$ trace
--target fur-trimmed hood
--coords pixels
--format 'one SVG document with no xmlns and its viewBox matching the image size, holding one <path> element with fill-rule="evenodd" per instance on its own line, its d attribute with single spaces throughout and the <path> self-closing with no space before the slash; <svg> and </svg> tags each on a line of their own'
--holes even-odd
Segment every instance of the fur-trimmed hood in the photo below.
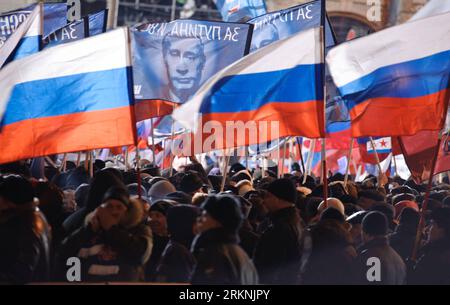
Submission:
<svg viewBox="0 0 450 305">
<path fill-rule="evenodd" d="M 129 208 L 126 213 L 124 217 L 120 223 L 121 226 L 127 229 L 129 229 L 135 227 L 141 223 L 143 222 L 145 214 L 144 206 L 143 205 L 139 200 L 140 199 L 130 199 L 130 203 Z M 92 217 L 94 216 L 95 210 L 94 211 L 88 214 L 85 218 L 85 225 L 87 225 Z"/>
</svg>

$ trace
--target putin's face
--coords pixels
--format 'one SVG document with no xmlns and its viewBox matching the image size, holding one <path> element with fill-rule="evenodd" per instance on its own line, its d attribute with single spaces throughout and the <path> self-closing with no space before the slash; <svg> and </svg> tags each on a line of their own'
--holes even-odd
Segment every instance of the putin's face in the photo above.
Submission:
<svg viewBox="0 0 450 305">
<path fill-rule="evenodd" d="M 185 102 L 198 90 L 200 83 L 205 62 L 205 58 L 201 41 L 197 39 L 182 39 L 177 40 L 173 39 L 169 39 L 165 46 L 164 55 L 164 59 L 167 69 L 170 82 L 171 91 L 179 98 L 179 102 Z"/>
<path fill-rule="evenodd" d="M 253 52 L 270 44 L 274 42 L 279 40 L 279 36 L 277 30 L 274 26 L 270 25 L 269 24 L 268 32 L 261 32 L 257 34 L 254 34 L 251 44 L 251 50 L 249 51 Z"/>
</svg>

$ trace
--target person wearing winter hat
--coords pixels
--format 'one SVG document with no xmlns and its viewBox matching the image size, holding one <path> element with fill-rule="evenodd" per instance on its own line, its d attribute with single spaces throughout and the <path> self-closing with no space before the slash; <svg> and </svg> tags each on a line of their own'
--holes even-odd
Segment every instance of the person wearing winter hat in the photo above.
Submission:
<svg viewBox="0 0 450 305">
<path fill-rule="evenodd" d="M 192 196 L 181 191 L 177 191 L 166 195 L 164 198 L 164 199 L 176 202 L 178 204 L 191 204 L 192 202 Z"/>
<path fill-rule="evenodd" d="M 298 283 L 298 274 L 300 269 L 302 248 L 303 248 L 302 240 L 303 230 L 298 212 L 294 204 L 297 197 L 297 190 L 291 179 L 284 178 L 275 180 L 267 185 L 265 189 L 265 194 L 263 203 L 268 210 L 272 225 L 264 231 L 256 248 L 254 256 L 254 261 L 260 276 L 261 283 L 266 284 L 294 284 Z"/>
<path fill-rule="evenodd" d="M 139 187 L 138 183 L 132 183 L 127 185 L 127 189 L 131 197 L 132 196 L 139 196 Z M 149 200 L 147 196 L 146 197 L 147 193 L 145 187 L 141 185 L 140 187 L 141 191 L 141 198 L 146 201 L 148 201 Z"/>
<path fill-rule="evenodd" d="M 152 185 L 148 193 L 148 198 L 150 199 L 151 203 L 153 203 L 164 198 L 167 195 L 176 191 L 175 187 L 168 181 L 166 180 L 161 180 Z"/>
<path fill-rule="evenodd" d="M 200 214 L 200 208 L 188 205 L 179 205 L 169 209 L 167 213 L 167 227 L 170 239 L 162 254 L 161 258 L 156 269 L 156 282 L 163 282 L 188 283 L 195 264 L 195 259 L 193 255 L 190 251 L 191 244 L 194 237 L 197 232 L 196 227 L 197 218 Z"/>
<path fill-rule="evenodd" d="M 203 180 L 201 179 L 199 175 L 193 172 L 187 172 L 183 178 L 181 179 L 180 186 L 180 191 L 181 191 L 186 193 L 192 197 L 195 193 L 200 192 L 202 192 L 202 188 L 204 184 Z"/>
<path fill-rule="evenodd" d="M 408 283 L 412 284 L 427 285 L 450 285 L 450 208 L 446 207 L 441 207 L 431 211 L 431 225 L 429 229 L 428 239 L 426 245 L 421 249 L 420 253 L 422 253 L 415 266 L 410 278 L 408 278 Z"/>
<path fill-rule="evenodd" d="M 344 218 L 345 216 L 345 207 L 344 205 L 339 199 L 335 198 L 327 198 L 327 200 L 326 205 L 324 201 L 322 201 L 318 207 L 318 211 L 320 215 L 326 208 L 330 207 L 334 208 L 340 212 Z"/>
<path fill-rule="evenodd" d="M 363 239 L 364 243 L 358 251 L 358 255 L 357 259 L 358 265 L 358 284 L 401 285 L 405 284 L 406 278 L 406 267 L 403 260 L 395 250 L 389 246 L 387 237 L 388 227 L 388 221 L 386 217 L 383 213 L 376 211 L 371 211 L 362 219 Z M 371 281 L 367 276 L 370 266 L 368 267 L 369 259 L 376 258 L 379 262 L 378 266 L 381 268 L 375 275 L 375 280 Z"/>
<path fill-rule="evenodd" d="M 401 211 L 398 217 L 399 221 L 399 225 L 398 225 L 393 233 L 389 235 L 389 243 L 392 248 L 401 256 L 406 263 L 407 259 L 411 256 L 416 238 L 416 234 L 420 216 L 418 209 L 413 208 L 409 207 L 404 207 Z"/>
<path fill-rule="evenodd" d="M 413 201 L 409 201 L 405 200 L 406 201 L 401 201 L 397 203 L 394 205 L 395 213 L 395 219 L 397 220 L 399 219 L 402 212 L 405 208 L 410 208 L 418 212 L 419 212 L 419 207 L 417 203 Z"/>
<path fill-rule="evenodd" d="M 135 282 L 144 280 L 144 268 L 152 250 L 152 234 L 150 228 L 144 224 L 145 213 L 142 204 L 138 201 L 130 198 L 127 190 L 123 187 L 113 186 L 105 192 L 100 206 L 86 216 L 84 225 L 64 240 L 58 252 L 57 262 L 58 280 L 65 280 L 67 269 L 66 260 L 71 257 L 78 257 L 81 262 L 81 280 L 89 282 L 108 282 L 112 281 L 129 282 Z"/>
<path fill-rule="evenodd" d="M 147 281 L 154 281 L 155 274 L 157 265 L 164 250 L 169 240 L 167 225 L 167 214 L 169 210 L 173 207 L 177 205 L 176 202 L 167 199 L 163 199 L 155 202 L 150 206 L 149 215 L 149 225 L 153 234 L 153 249 L 149 260 L 147 264 L 145 272 L 145 276 Z"/>
<path fill-rule="evenodd" d="M 76 188 L 75 193 L 75 201 L 77 205 L 77 208 L 81 208 L 85 206 L 86 199 L 88 195 L 90 186 L 89 185 L 89 184 L 84 183 L 82 184 Z"/>
<path fill-rule="evenodd" d="M 243 285 L 258 284 L 258 276 L 255 268 L 251 260 L 245 252 L 239 245 L 238 231 L 242 223 L 243 219 L 239 201 L 232 196 L 228 195 L 213 195 L 208 197 L 201 207 L 203 211 L 198 220 L 197 226 L 200 232 L 193 241 L 192 248 L 192 252 L 196 260 L 191 279 L 191 284 L 204 284 Z"/>
<path fill-rule="evenodd" d="M 237 184 L 241 181 L 246 180 L 250 181 L 252 184 L 252 175 L 247 171 L 249 170 L 244 169 L 234 174 L 231 178 L 231 182 L 235 184 Z"/>
<path fill-rule="evenodd" d="M 256 189 L 254 189 L 251 181 L 247 180 L 240 180 L 236 185 L 236 187 L 238 191 L 238 195 L 241 196 L 245 196 L 246 193 L 250 191 L 254 191 Z"/>
<path fill-rule="evenodd" d="M 43 214 L 37 209 L 34 200 L 34 191 L 31 182 L 21 176 L 15 175 L 7 175 L 0 183 L 0 282 L 6 284 L 23 284 L 31 282 L 48 281 L 50 273 L 50 255 L 51 235 L 50 228 Z"/>
</svg>

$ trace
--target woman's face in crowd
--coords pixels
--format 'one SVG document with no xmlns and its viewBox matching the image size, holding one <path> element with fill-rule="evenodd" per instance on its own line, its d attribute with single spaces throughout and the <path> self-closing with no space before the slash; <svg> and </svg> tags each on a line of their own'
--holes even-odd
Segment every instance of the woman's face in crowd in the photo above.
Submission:
<svg viewBox="0 0 450 305">
<path fill-rule="evenodd" d="M 197 223 L 197 229 L 199 233 L 203 232 L 216 228 L 221 227 L 221 224 L 212 217 L 205 211 L 204 210 L 199 218 L 198 216 Z"/>
<path fill-rule="evenodd" d="M 153 233 L 160 236 L 164 236 L 167 235 L 167 220 L 165 215 L 157 211 L 150 211 L 149 215 L 150 217 L 150 221 L 149 223 Z"/>
<path fill-rule="evenodd" d="M 113 218 L 118 222 L 122 219 L 125 214 L 127 210 L 127 209 L 123 203 L 119 201 L 114 199 L 110 199 L 104 203 L 104 206 Z"/>
</svg>

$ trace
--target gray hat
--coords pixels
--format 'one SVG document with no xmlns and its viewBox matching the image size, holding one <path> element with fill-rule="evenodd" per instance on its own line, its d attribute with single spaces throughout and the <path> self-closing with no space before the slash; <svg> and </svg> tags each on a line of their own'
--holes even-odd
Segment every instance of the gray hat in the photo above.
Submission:
<svg viewBox="0 0 450 305">
<path fill-rule="evenodd" d="M 150 189 L 148 193 L 149 198 L 152 203 L 164 198 L 167 195 L 176 191 L 176 188 L 169 181 L 165 180 L 161 180 L 154 184 Z"/>
</svg>

